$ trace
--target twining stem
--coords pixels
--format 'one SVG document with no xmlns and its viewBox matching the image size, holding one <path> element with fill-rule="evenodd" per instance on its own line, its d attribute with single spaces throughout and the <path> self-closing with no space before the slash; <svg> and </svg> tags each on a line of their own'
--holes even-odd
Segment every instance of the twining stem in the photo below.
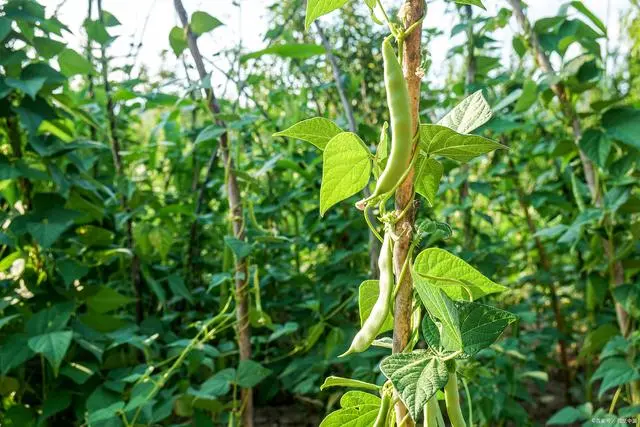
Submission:
<svg viewBox="0 0 640 427">
<path fill-rule="evenodd" d="M 454 369 L 454 371 L 449 373 L 449 379 L 444 389 L 445 399 L 447 410 L 452 427 L 466 427 L 466 423 L 462 414 L 459 398 L 459 393 L 457 381 L 457 376 Z"/>
</svg>

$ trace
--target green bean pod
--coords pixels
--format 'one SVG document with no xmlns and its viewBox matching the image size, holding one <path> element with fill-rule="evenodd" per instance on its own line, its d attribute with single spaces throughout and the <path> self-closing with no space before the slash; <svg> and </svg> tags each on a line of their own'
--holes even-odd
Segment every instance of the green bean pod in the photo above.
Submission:
<svg viewBox="0 0 640 427">
<path fill-rule="evenodd" d="M 389 393 L 383 393 L 381 399 L 381 405 L 375 421 L 374 422 L 373 427 L 386 427 L 386 422 L 389 411 L 391 407 L 392 395 Z"/>
<path fill-rule="evenodd" d="M 354 353 L 362 352 L 369 348 L 382 327 L 388 315 L 390 308 L 394 286 L 393 259 L 391 237 L 391 233 L 387 232 L 384 237 L 378 262 L 380 272 L 379 289 L 379 295 L 370 313 L 361 328 L 354 338 L 350 347 L 341 357 Z"/>
<path fill-rule="evenodd" d="M 371 196 L 355 204 L 359 209 L 363 209 L 368 201 L 391 192 L 397 185 L 407 169 L 412 155 L 412 141 L 413 131 L 411 123 L 409 96 L 407 85 L 401 65 L 398 60 L 389 38 L 386 38 L 382 45 L 382 52 L 384 67 L 384 77 L 387 100 L 391 122 L 391 151 L 384 170 L 377 181 L 375 189 Z"/>
</svg>

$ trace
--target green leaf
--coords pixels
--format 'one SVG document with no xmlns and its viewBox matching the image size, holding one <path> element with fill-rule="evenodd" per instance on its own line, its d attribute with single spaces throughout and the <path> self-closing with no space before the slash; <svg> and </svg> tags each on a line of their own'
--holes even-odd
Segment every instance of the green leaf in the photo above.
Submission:
<svg viewBox="0 0 640 427">
<path fill-rule="evenodd" d="M 478 352 L 494 343 L 508 326 L 517 320 L 517 317 L 511 313 L 486 305 L 474 302 L 457 301 L 456 306 L 458 312 L 460 329 L 462 341 L 462 349 L 467 355 L 472 356 Z"/>
<path fill-rule="evenodd" d="M 79 213 L 59 207 L 52 207 L 43 211 L 38 211 L 27 216 L 27 220 L 26 229 L 39 244 L 44 248 L 49 248 L 72 224 L 74 219 L 79 216 Z"/>
<path fill-rule="evenodd" d="M 174 242 L 173 235 L 169 229 L 164 227 L 156 227 L 148 234 L 149 241 L 154 248 L 160 256 L 163 262 L 166 262 L 169 253 L 172 246 Z"/>
<path fill-rule="evenodd" d="M 569 406 L 563 408 L 557 412 L 547 421 L 546 425 L 563 425 L 572 424 L 584 420 L 585 418 L 584 414 L 579 410 L 573 407 Z"/>
<path fill-rule="evenodd" d="M 398 392 L 402 401 L 409 410 L 410 414 L 414 421 L 418 420 L 420 414 L 428 399 L 435 395 L 437 391 L 446 385 L 449 376 L 445 363 L 434 357 L 432 353 L 426 350 L 416 350 L 410 353 L 400 353 L 389 356 L 381 362 L 380 367 L 383 374 L 392 382 L 394 387 Z"/>
<path fill-rule="evenodd" d="M 62 278 L 65 285 L 68 286 L 72 284 L 76 280 L 80 279 L 85 276 L 89 272 L 89 268 L 70 259 L 65 259 L 56 262 L 56 267 Z"/>
<path fill-rule="evenodd" d="M 30 338 L 28 341 L 29 348 L 37 354 L 43 354 L 53 367 L 54 373 L 57 376 L 60 365 L 70 345 L 73 334 L 71 331 L 56 331 Z"/>
<path fill-rule="evenodd" d="M 467 134 L 478 128 L 487 122 L 492 116 L 491 108 L 485 99 L 481 91 L 477 91 L 463 100 L 457 105 L 438 122 L 438 125 L 447 127 L 461 134 Z"/>
<path fill-rule="evenodd" d="M 520 113 L 525 111 L 529 109 L 535 102 L 537 98 L 537 85 L 532 79 L 527 79 L 524 83 L 522 93 L 519 98 L 514 108 L 515 113 Z"/>
<path fill-rule="evenodd" d="M 252 246 L 248 243 L 231 236 L 225 236 L 224 239 L 225 244 L 230 248 L 238 260 L 243 259 L 250 255 L 252 250 Z"/>
<path fill-rule="evenodd" d="M 371 171 L 371 157 L 370 152 L 358 136 L 349 132 L 342 132 L 334 137 L 327 143 L 323 155 L 323 174 L 320 193 L 320 209 L 321 217 L 332 206 L 362 190 L 368 183 Z"/>
<path fill-rule="evenodd" d="M 602 120 L 602 124 L 608 135 L 612 138 L 620 141 L 636 149 L 640 149 L 640 109 L 626 108 L 614 108 L 604 113 Z"/>
<path fill-rule="evenodd" d="M 14 314 L 12 315 L 11 315 L 0 318 L 0 330 L 5 326 L 7 325 L 13 320 L 22 316 L 19 314 Z"/>
<path fill-rule="evenodd" d="M 4 17 L 0 17 L 0 42 L 1 42 L 8 36 L 11 31 L 11 28 L 12 20 Z"/>
<path fill-rule="evenodd" d="M 5 339 L 0 347 L 0 375 L 5 375 L 13 369 L 21 365 L 33 356 L 33 353 L 28 345 L 28 338 L 26 335 L 18 334 L 16 335 L 10 335 L 6 340 Z"/>
<path fill-rule="evenodd" d="M 442 328 L 439 332 L 439 337 L 437 341 L 431 334 L 434 331 L 428 330 L 429 334 L 425 336 L 431 339 L 431 344 L 435 347 L 437 343 L 440 349 L 447 351 L 461 351 L 463 346 L 460 328 L 459 314 L 455 303 L 440 289 L 433 286 L 421 277 L 414 277 L 414 285 L 422 302 L 429 314 L 436 318 L 441 322 Z M 427 324 L 426 326 L 432 326 Z"/>
<path fill-rule="evenodd" d="M 172 49 L 176 56 L 180 56 L 181 54 L 188 46 L 186 33 L 183 28 L 178 26 L 174 26 L 170 31 L 169 36 L 169 42 Z"/>
<path fill-rule="evenodd" d="M 218 27 L 223 25 L 221 21 L 207 13 L 203 11 L 197 11 L 192 14 L 190 23 L 190 27 L 193 32 L 197 35 L 201 35 L 208 32 L 213 30 Z"/>
<path fill-rule="evenodd" d="M 305 30 L 308 30 L 310 26 L 314 20 L 335 10 L 340 8 L 347 3 L 347 0 L 308 0 L 307 3 L 305 18 Z"/>
<path fill-rule="evenodd" d="M 582 136 L 579 142 L 580 149 L 584 152 L 586 156 L 601 168 L 605 167 L 612 145 L 611 141 L 604 132 L 594 129 L 588 129 Z"/>
<path fill-rule="evenodd" d="M 426 124 L 420 126 L 420 144 L 423 150 L 428 154 L 442 156 L 462 163 L 467 162 L 474 158 L 500 148 L 508 148 L 492 140 L 483 137 L 472 135 L 465 135 L 458 133 L 447 127 L 438 125 Z"/>
<path fill-rule="evenodd" d="M 468 300 L 470 295 L 475 300 L 489 294 L 505 291 L 507 288 L 490 280 L 463 260 L 442 249 L 436 248 L 430 248 L 421 252 L 415 259 L 413 268 L 414 272 L 434 286 L 441 288 L 452 300 Z"/>
<path fill-rule="evenodd" d="M 100 44 L 105 45 L 111 42 L 113 39 L 108 32 L 105 25 L 104 25 L 99 21 L 97 21 L 86 19 L 83 25 L 87 33 L 88 37 L 92 40 L 94 40 Z"/>
<path fill-rule="evenodd" d="M 342 396 L 340 401 L 341 409 L 331 413 L 321 422 L 320 427 L 367 427 L 372 426 L 377 416 L 381 403 L 380 398 L 372 394 L 359 391 L 349 391 Z"/>
<path fill-rule="evenodd" d="M 125 405 L 124 402 L 118 401 L 120 402 L 115 402 L 97 410 L 89 413 L 88 419 L 89 425 L 93 426 L 100 422 L 107 421 L 116 417 L 123 409 Z"/>
<path fill-rule="evenodd" d="M 21 258 L 22 258 L 21 253 L 18 251 L 9 254 L 0 260 L 0 272 L 4 272 L 10 269 L 15 261 Z"/>
<path fill-rule="evenodd" d="M 590 382 L 592 383 L 600 379 L 602 380 L 599 390 L 598 397 L 602 398 L 606 391 L 612 388 L 640 379 L 640 372 L 625 359 L 622 357 L 610 357 L 603 360 L 598 368 L 591 378 Z"/>
<path fill-rule="evenodd" d="M 205 143 L 211 141 L 216 141 L 226 132 L 225 128 L 215 124 L 208 126 L 199 133 L 194 143 L 197 145 Z"/>
<path fill-rule="evenodd" d="M 85 58 L 74 50 L 67 48 L 58 55 L 58 63 L 63 74 L 69 77 L 79 74 L 85 74 L 85 75 L 93 73 L 93 68 L 90 62 Z"/>
<path fill-rule="evenodd" d="M 173 294 L 177 296 L 185 299 L 191 304 L 195 303 L 194 302 L 191 294 L 187 288 L 182 277 L 176 274 L 173 274 L 168 277 L 168 281 L 169 287 L 173 293 Z"/>
<path fill-rule="evenodd" d="M 87 299 L 87 305 L 95 312 L 102 314 L 112 311 L 129 304 L 135 302 L 135 299 L 130 297 L 125 296 L 108 286 L 100 286 L 98 292 Z"/>
<path fill-rule="evenodd" d="M 337 135 L 343 131 L 330 120 L 320 117 L 316 117 L 301 121 L 297 123 L 285 130 L 273 134 L 274 138 L 276 136 L 290 137 L 302 140 L 310 143 L 322 150 L 324 150 L 328 142 Z"/>
<path fill-rule="evenodd" d="M 444 168 L 442 164 L 438 161 L 421 155 L 419 158 L 415 167 L 416 172 L 415 185 L 415 191 L 419 194 L 426 198 L 430 206 L 434 206 L 436 197 L 443 174 Z"/>
<path fill-rule="evenodd" d="M 359 287 L 359 297 L 358 299 L 361 327 L 365 321 L 369 316 L 379 294 L 379 280 L 364 280 Z M 389 312 L 378 334 L 380 334 L 393 329 L 393 315 Z"/>
<path fill-rule="evenodd" d="M 602 21 L 592 12 L 586 7 L 582 1 L 575 0 L 571 2 L 571 5 L 589 19 L 597 28 L 601 30 L 604 35 L 607 35 L 607 31 L 606 27 Z"/>
<path fill-rule="evenodd" d="M 246 54 L 240 57 L 241 62 L 244 62 L 250 59 L 255 59 L 267 55 L 275 55 L 283 58 L 302 59 L 306 59 L 315 56 L 321 55 L 325 53 L 325 49 L 320 45 L 304 43 L 285 43 L 276 45 L 257 51 Z"/>
<path fill-rule="evenodd" d="M 117 26 L 121 25 L 120 21 L 112 14 L 109 12 L 103 9 L 102 13 L 101 20 L 107 28 L 108 27 Z"/>
<path fill-rule="evenodd" d="M 4 83 L 8 86 L 19 90 L 31 97 L 34 101 L 37 94 L 43 86 L 46 80 L 46 77 L 35 77 L 28 79 L 22 79 L 6 78 Z"/>
<path fill-rule="evenodd" d="M 259 363 L 252 360 L 241 360 L 238 365 L 235 382 L 241 387 L 246 388 L 253 388 L 259 383 L 271 374 L 272 371 L 264 367 Z"/>
<path fill-rule="evenodd" d="M 226 368 L 216 373 L 201 385 L 199 390 L 189 389 L 189 394 L 206 399 L 214 399 L 218 397 L 226 395 L 229 391 L 232 383 L 236 377 L 236 370 L 233 368 Z"/>
<path fill-rule="evenodd" d="M 42 414 L 39 420 L 39 425 L 43 424 L 45 420 L 64 410 L 70 406 L 72 401 L 71 394 L 69 391 L 63 390 L 59 390 L 55 393 L 51 393 L 47 398 L 43 405 L 42 410 Z"/>
<path fill-rule="evenodd" d="M 71 302 L 57 304 L 33 314 L 26 324 L 25 331 L 31 336 L 41 335 L 50 332 L 59 331 L 66 327 L 75 309 L 75 304 Z"/>
<path fill-rule="evenodd" d="M 453 0 L 458 4 L 475 6 L 482 8 L 484 10 L 486 10 L 485 6 L 483 5 L 482 0 Z"/>
</svg>

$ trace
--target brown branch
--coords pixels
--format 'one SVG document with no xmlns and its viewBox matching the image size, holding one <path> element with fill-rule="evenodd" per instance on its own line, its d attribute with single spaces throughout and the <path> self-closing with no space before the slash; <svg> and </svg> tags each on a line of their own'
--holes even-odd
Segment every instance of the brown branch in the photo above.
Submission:
<svg viewBox="0 0 640 427">
<path fill-rule="evenodd" d="M 248 298 L 247 291 L 248 276 L 247 265 L 244 260 L 236 258 L 235 267 L 236 311 L 238 326 L 238 341 L 240 360 L 251 360 L 251 351 Z M 242 206 L 240 193 L 236 177 L 232 165 L 228 141 L 228 133 L 224 132 L 220 138 L 220 148 L 223 160 L 227 173 L 227 186 L 229 206 L 234 235 L 238 240 L 245 240 L 245 236 Z M 204 79 L 207 75 L 201 54 L 198 47 L 196 38 L 189 28 L 188 17 L 181 0 L 174 0 L 174 7 L 187 34 L 188 45 L 197 69 L 200 78 Z M 251 389 L 242 389 L 242 427 L 253 427 L 253 395 Z M 227 128 L 225 123 L 215 117 L 221 111 L 212 88 L 206 90 L 209 109 L 213 113 L 216 122 L 219 126 Z M 209 161 L 204 187 L 205 187 L 215 159 L 212 155 Z"/>
<path fill-rule="evenodd" d="M 396 223 L 396 232 L 399 238 L 395 244 L 393 258 L 395 272 L 397 278 L 407 258 L 413 234 L 413 228 L 415 221 L 415 210 L 413 192 L 414 171 L 411 170 L 406 179 L 398 188 L 395 195 L 395 208 L 401 211 L 407 209 L 406 213 L 401 220 Z M 422 25 L 418 24 L 411 34 L 407 37 L 403 45 L 403 73 L 408 85 L 409 98 L 411 113 L 411 121 L 414 132 L 418 132 L 421 74 L 416 72 L 421 64 L 421 31 Z M 413 284 L 411 275 L 407 274 L 399 285 L 394 308 L 393 353 L 401 353 L 407 345 L 411 334 L 411 322 L 413 291 Z M 405 4 L 406 12 L 405 26 L 407 27 L 419 21 L 426 12 L 424 0 L 408 0 Z M 407 408 L 399 401 L 396 405 L 396 419 L 401 420 L 407 415 Z M 414 423 L 410 421 L 404 424 L 413 427 Z"/>
<path fill-rule="evenodd" d="M 111 89 L 108 74 L 108 59 L 106 55 L 106 48 L 104 44 L 101 44 L 101 59 L 103 83 L 106 100 L 106 110 L 109 128 L 107 134 L 110 142 L 117 181 L 124 177 L 122 158 L 120 153 L 121 147 L 119 139 L 117 135 L 117 123 L 114 111 L 114 106 L 111 94 Z M 120 201 L 122 209 L 126 212 L 128 218 L 126 224 L 126 230 L 128 249 L 132 252 L 131 271 L 130 275 L 133 289 L 136 300 L 136 322 L 141 323 L 144 318 L 144 309 L 142 299 L 142 283 L 140 271 L 140 260 L 135 250 L 135 242 L 133 236 L 133 220 L 126 196 L 122 195 Z M 104 21 L 102 9 L 102 0 L 97 0 L 97 8 L 100 22 L 104 25 Z"/>
</svg>

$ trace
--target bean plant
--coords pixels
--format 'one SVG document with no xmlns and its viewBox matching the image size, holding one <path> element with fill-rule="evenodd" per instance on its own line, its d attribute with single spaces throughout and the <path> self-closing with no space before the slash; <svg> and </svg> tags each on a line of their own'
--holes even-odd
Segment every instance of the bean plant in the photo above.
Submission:
<svg viewBox="0 0 640 427">
<path fill-rule="evenodd" d="M 452 235 L 448 223 L 427 218 L 414 227 L 398 230 L 396 225 L 408 210 L 390 209 L 388 202 L 400 186 L 414 171 L 414 191 L 430 205 L 438 203 L 437 194 L 444 170 L 440 157 L 463 163 L 497 149 L 507 149 L 503 144 L 471 133 L 492 118 L 492 111 L 481 91 L 468 96 L 435 124 L 421 124 L 416 128 L 412 127 L 408 87 L 401 65 L 402 46 L 406 37 L 418 28 L 420 21 L 407 26 L 392 21 L 379 3 L 369 2 L 375 20 L 378 6 L 391 33 L 382 44 L 382 70 L 391 125 L 381 125 L 380 138 L 374 154 L 357 134 L 343 130 L 327 118 L 317 117 L 304 120 L 274 135 L 300 139 L 312 144 L 322 151 L 323 169 L 320 197 L 320 215 L 324 214 L 329 208 L 367 188 L 372 172 L 375 179 L 375 190 L 355 205 L 362 211 L 370 229 L 382 243 L 379 259 L 380 279 L 361 282 L 359 289 L 360 330 L 342 357 L 365 351 L 373 346 L 391 349 L 391 340 L 381 335 L 394 327 L 394 300 L 405 275 L 411 275 L 414 287 L 411 321 L 412 336 L 403 351 L 394 353 L 380 360 L 380 369 L 386 380 L 382 386 L 352 379 L 332 376 L 326 379 L 321 389 L 338 386 L 355 388 L 343 395 L 340 401 L 341 408 L 329 414 L 322 422 L 323 427 L 350 425 L 400 426 L 423 419 L 426 426 L 445 426 L 439 399 L 443 394 L 449 422 L 455 427 L 473 425 L 472 406 L 468 394 L 469 417 L 464 417 L 460 403 L 457 363 L 470 358 L 494 343 L 508 326 L 517 320 L 514 314 L 477 301 L 485 296 L 505 291 L 506 287 L 492 281 L 462 259 L 445 250 L 431 245 Z M 400 269 L 393 269 L 393 248 L 402 233 L 410 235 L 409 255 Z M 400 401 L 409 411 L 403 419 L 397 419 L 392 407 Z M 307 8 L 307 24 L 317 18 L 317 9 Z M 369 212 L 374 212 L 379 222 L 379 227 L 370 220 Z M 458 1 L 480 5 L 476 2 Z"/>
</svg>

